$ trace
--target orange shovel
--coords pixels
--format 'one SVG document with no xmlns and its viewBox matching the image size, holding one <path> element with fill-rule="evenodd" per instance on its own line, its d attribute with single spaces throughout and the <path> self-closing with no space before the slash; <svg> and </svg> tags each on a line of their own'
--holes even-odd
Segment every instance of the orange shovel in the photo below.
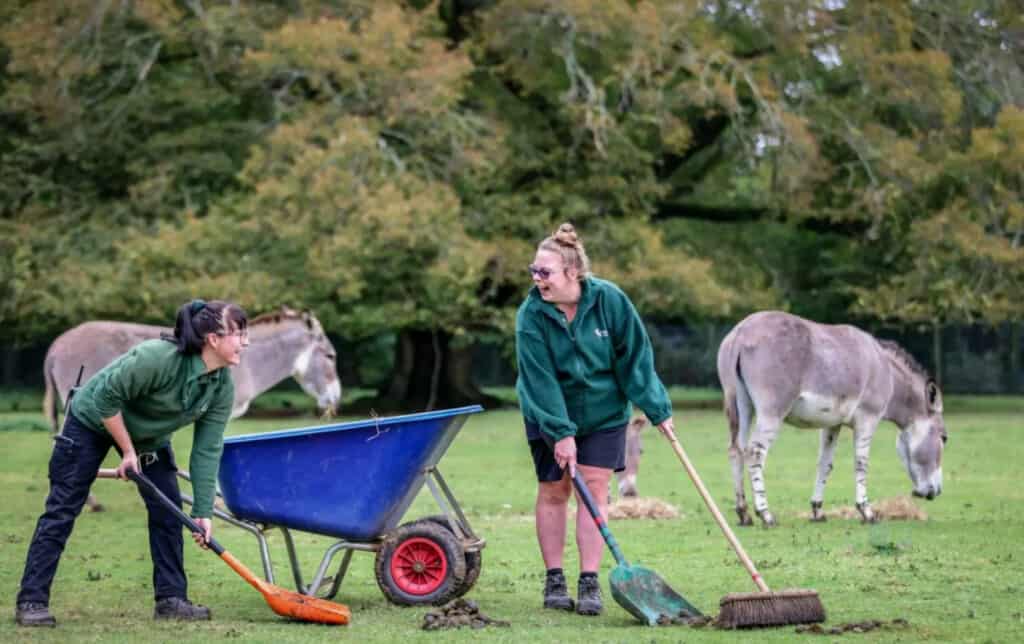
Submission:
<svg viewBox="0 0 1024 644">
<path fill-rule="evenodd" d="M 238 574 L 261 593 L 272 610 L 280 615 L 302 621 L 339 625 L 349 624 L 350 619 L 350 609 L 344 605 L 280 588 L 259 578 L 227 551 L 215 540 L 211 538 L 207 545 Z M 195 534 L 203 532 L 197 524 L 153 484 L 145 475 L 129 470 L 127 475 L 142 488 L 156 498 Z M 118 478 L 116 470 L 101 469 L 98 474 L 98 478 Z"/>
</svg>

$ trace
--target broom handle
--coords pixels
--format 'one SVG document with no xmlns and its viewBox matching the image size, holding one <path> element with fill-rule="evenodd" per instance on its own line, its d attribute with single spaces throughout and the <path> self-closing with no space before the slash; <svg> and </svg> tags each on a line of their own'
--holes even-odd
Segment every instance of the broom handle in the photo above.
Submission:
<svg viewBox="0 0 1024 644">
<path fill-rule="evenodd" d="M 719 510 L 695 469 L 686 454 L 671 428 L 658 427 L 670 442 L 675 452 L 716 521 L 740 560 L 750 575 L 755 584 L 761 592 L 770 592 L 769 588 L 756 569 L 755 565 L 746 553 Z"/>
</svg>

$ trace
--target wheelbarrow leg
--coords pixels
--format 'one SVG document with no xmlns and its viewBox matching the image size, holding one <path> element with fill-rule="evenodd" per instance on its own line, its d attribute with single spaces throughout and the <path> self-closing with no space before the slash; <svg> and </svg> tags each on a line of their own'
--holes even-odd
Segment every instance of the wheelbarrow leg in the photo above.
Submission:
<svg viewBox="0 0 1024 644">
<path fill-rule="evenodd" d="M 329 599 L 333 599 L 339 591 L 345 576 L 354 551 L 351 549 L 347 549 L 332 584 L 329 592 L 325 598 Z"/>
<path fill-rule="evenodd" d="M 432 467 L 427 470 L 428 475 L 426 479 L 427 486 L 439 507 L 446 516 L 450 518 L 453 514 L 458 520 L 456 526 L 451 526 L 455 535 L 462 540 L 467 538 L 475 541 L 479 539 L 473 531 L 466 517 L 446 482 L 437 468 Z"/>
<path fill-rule="evenodd" d="M 283 534 L 296 588 L 300 592 L 305 592 L 305 585 L 302 576 L 297 556 L 293 539 L 289 530 L 283 526 L 279 528 Z"/>
</svg>

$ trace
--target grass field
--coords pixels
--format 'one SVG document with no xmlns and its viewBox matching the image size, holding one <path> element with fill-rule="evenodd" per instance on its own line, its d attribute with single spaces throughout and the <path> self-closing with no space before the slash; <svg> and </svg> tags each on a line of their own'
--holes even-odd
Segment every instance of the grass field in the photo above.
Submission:
<svg viewBox="0 0 1024 644">
<path fill-rule="evenodd" d="M 612 601 L 606 583 L 612 560 L 607 555 L 602 575 L 606 613 L 595 619 L 539 610 L 543 571 L 533 532 L 534 481 L 519 418 L 513 410 L 472 416 L 441 462 L 441 469 L 469 516 L 474 528 L 488 540 L 481 579 L 469 595 L 487 615 L 512 622 L 509 628 L 429 632 L 419 629 L 427 609 L 389 606 L 374 582 L 371 555 L 357 552 L 339 597 L 354 612 L 351 626 L 335 628 L 285 622 L 270 611 L 261 597 L 214 556 L 186 543 L 191 597 L 215 611 L 212 623 L 182 625 L 153 622 L 144 508 L 130 484 L 100 480 L 95 489 L 110 510 L 101 514 L 83 513 L 63 558 L 50 604 L 61 626 L 53 632 L 16 630 L 11 616 L 26 549 L 47 488 L 45 467 L 51 445 L 44 432 L 30 430 L 40 414 L 34 412 L 1 413 L 0 479 L 6 498 L 0 509 L 0 583 L 9 613 L 0 622 L 0 641 L 332 642 L 523 641 L 562 642 L 657 642 L 816 641 L 818 636 L 796 634 L 793 627 L 746 632 L 641 627 Z M 910 626 L 842 636 L 849 641 L 900 641 L 1017 642 L 1024 627 L 1024 516 L 1024 489 L 1016 478 L 1024 452 L 1020 445 L 1024 399 L 962 399 L 946 416 L 950 439 L 945 458 L 943 497 L 918 504 L 930 515 L 928 521 L 893 521 L 871 526 L 841 519 L 813 525 L 798 516 L 808 510 L 817 446 L 816 433 L 787 429 L 770 454 L 767 472 L 769 497 L 781 527 L 738 529 L 739 537 L 772 586 L 817 589 L 829 614 L 828 626 L 865 620 L 907 619 Z M 612 521 L 612 529 L 629 559 L 657 571 L 694 604 L 713 614 L 721 595 L 754 589 L 663 439 L 648 429 L 639 491 L 678 506 L 680 519 Z M 727 517 L 733 518 L 724 421 L 719 411 L 698 409 L 677 414 L 680 438 Z M 908 494 L 910 483 L 895 454 L 895 428 L 887 424 L 879 430 L 872 454 L 869 493 L 876 500 Z M 843 434 L 825 508 L 852 504 L 852 452 L 849 432 Z M 254 537 L 220 522 L 215 536 L 254 570 L 261 569 Z M 283 420 L 237 420 L 229 426 L 230 435 L 316 424 L 315 418 L 290 418 Z M 308 579 L 330 540 L 301 534 L 298 545 Z M 280 585 L 290 581 L 282 539 L 272 532 L 271 541 Z M 424 491 L 407 514 L 407 519 L 435 512 L 432 498 Z M 190 436 L 186 429 L 174 441 L 181 462 L 186 462 Z M 569 545 L 566 565 L 573 587 L 577 565 L 574 545 Z"/>
</svg>

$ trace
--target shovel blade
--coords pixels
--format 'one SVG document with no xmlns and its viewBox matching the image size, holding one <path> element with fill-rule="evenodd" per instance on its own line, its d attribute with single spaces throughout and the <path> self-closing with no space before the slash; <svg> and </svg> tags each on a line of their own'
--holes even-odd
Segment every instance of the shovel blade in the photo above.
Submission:
<svg viewBox="0 0 1024 644">
<path fill-rule="evenodd" d="M 619 565 L 612 570 L 610 577 L 610 585 L 612 596 L 618 604 L 644 624 L 652 626 L 657 624 L 659 619 L 663 617 L 671 619 L 676 617 L 695 618 L 704 616 L 683 597 L 676 592 L 659 576 L 651 570 L 639 566 Z"/>
<path fill-rule="evenodd" d="M 322 599 L 289 591 L 267 584 L 262 590 L 266 601 L 273 611 L 282 616 L 302 621 L 336 625 L 345 625 L 349 623 L 351 618 L 350 610 L 347 606 Z"/>
</svg>

